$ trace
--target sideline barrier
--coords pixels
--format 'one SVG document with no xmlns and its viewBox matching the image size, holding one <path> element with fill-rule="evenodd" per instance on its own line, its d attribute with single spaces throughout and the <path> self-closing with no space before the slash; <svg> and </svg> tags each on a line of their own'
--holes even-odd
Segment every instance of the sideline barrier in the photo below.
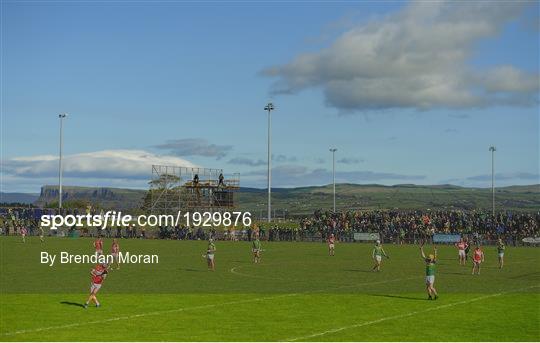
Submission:
<svg viewBox="0 0 540 343">
<path fill-rule="evenodd" d="M 371 241 L 380 240 L 380 234 L 378 233 L 354 233 L 353 235 L 353 239 L 356 241 Z"/>
<path fill-rule="evenodd" d="M 461 238 L 461 234 L 441 234 L 437 233 L 433 235 L 433 242 L 436 243 L 454 243 L 459 242 Z"/>
<path fill-rule="evenodd" d="M 525 237 L 527 238 L 523 238 L 522 241 L 523 243 L 534 244 L 540 244 L 540 237 Z"/>
</svg>

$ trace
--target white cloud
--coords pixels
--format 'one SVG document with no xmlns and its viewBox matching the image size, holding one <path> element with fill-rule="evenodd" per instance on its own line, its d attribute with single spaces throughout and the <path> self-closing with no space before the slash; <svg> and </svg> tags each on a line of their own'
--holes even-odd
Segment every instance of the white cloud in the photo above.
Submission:
<svg viewBox="0 0 540 343">
<path fill-rule="evenodd" d="M 163 144 L 156 145 L 155 148 L 169 151 L 172 154 L 179 156 L 194 156 L 215 157 L 219 159 L 227 155 L 232 149 L 232 145 L 222 145 L 210 144 L 206 139 L 191 138 L 186 139 L 180 139 L 170 140 Z"/>
<path fill-rule="evenodd" d="M 486 1 L 464 2 L 423 2 L 412 3 L 396 14 L 362 24 L 344 33 L 330 46 L 318 52 L 301 54 L 285 65 L 268 68 L 262 73 L 278 78 L 274 88 L 274 92 L 293 93 L 311 87 L 322 87 L 327 103 L 342 110 L 354 110 L 400 108 L 428 109 L 433 108 L 466 108 L 499 105 L 532 105 L 538 102 L 538 74 L 532 74 L 507 65 L 484 71 L 473 70 L 468 64 L 477 42 L 483 39 L 496 36 L 507 23 L 518 18 L 531 3 L 523 2 L 490 2 Z"/>
<path fill-rule="evenodd" d="M 324 168 L 310 169 L 304 166 L 294 165 L 283 165 L 272 168 L 272 183 L 273 187 L 292 187 L 322 185 L 332 183 L 332 171 Z M 354 171 L 336 171 L 336 182 L 343 183 L 367 183 L 378 182 L 389 183 L 416 182 L 426 180 L 426 175 L 410 175 L 387 172 L 378 172 L 362 170 Z M 266 176 L 267 170 L 261 169 L 242 174 L 242 180 L 251 186 L 262 187 L 266 184 Z"/>
<path fill-rule="evenodd" d="M 485 75 L 484 84 L 487 91 L 494 92 L 518 92 L 516 93 L 525 92 L 535 92 L 538 88 L 538 81 L 539 83 L 538 75 L 527 74 L 510 65 L 506 65 L 504 66 L 500 66 L 491 70 Z"/>
<path fill-rule="evenodd" d="M 151 164 L 160 164 L 190 167 L 196 167 L 193 163 L 181 158 L 173 156 L 158 155 L 142 150 L 103 150 L 94 152 L 67 155 L 63 157 L 63 174 L 66 178 L 77 179 L 86 179 L 90 178 L 97 179 L 115 179 L 150 180 L 152 172 Z M 20 179 L 29 178 L 50 178 L 58 175 L 58 156 L 50 155 L 36 155 L 38 156 L 17 157 L 1 161 L 4 174 Z"/>
<path fill-rule="evenodd" d="M 524 172 L 514 172 L 510 173 L 496 173 L 494 177 L 497 181 L 520 180 L 526 180 L 535 181 L 536 183 L 540 182 L 540 174 L 536 173 Z M 482 174 L 484 175 L 478 175 L 469 177 L 465 180 L 472 181 L 491 181 L 491 174 Z"/>
</svg>

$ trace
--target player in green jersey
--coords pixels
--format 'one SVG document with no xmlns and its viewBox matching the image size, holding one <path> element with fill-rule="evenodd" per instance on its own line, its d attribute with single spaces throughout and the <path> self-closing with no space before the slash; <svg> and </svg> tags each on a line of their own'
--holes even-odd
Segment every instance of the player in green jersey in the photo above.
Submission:
<svg viewBox="0 0 540 343">
<path fill-rule="evenodd" d="M 424 260 L 426 264 L 426 288 L 428 295 L 428 300 L 435 300 L 439 297 L 435 288 L 434 289 L 435 275 L 435 265 L 437 261 L 437 250 L 435 246 L 434 250 L 434 254 L 430 254 L 427 258 L 424 252 L 423 246 L 420 247 L 421 255 Z"/>
<path fill-rule="evenodd" d="M 389 256 L 386 253 L 382 247 L 381 243 L 378 239 L 374 248 L 372 252 L 372 257 L 375 262 L 375 266 L 371 269 L 374 271 L 380 271 L 381 264 L 382 258 L 383 256 L 387 258 L 388 260 Z"/>
<path fill-rule="evenodd" d="M 207 250 L 206 255 L 207 262 L 208 264 L 208 268 L 212 271 L 216 270 L 215 269 L 215 251 L 217 250 L 212 238 L 210 238 L 208 242 Z"/>
<path fill-rule="evenodd" d="M 505 245 L 502 240 L 503 239 L 499 239 L 498 242 L 497 249 L 498 253 L 499 269 L 502 269 L 504 264 L 504 259 Z"/>
<path fill-rule="evenodd" d="M 260 242 L 258 233 L 256 233 L 255 236 L 255 238 L 252 243 L 253 263 L 259 263 L 260 261 L 261 255 L 260 257 L 261 249 L 261 242 Z"/>
</svg>

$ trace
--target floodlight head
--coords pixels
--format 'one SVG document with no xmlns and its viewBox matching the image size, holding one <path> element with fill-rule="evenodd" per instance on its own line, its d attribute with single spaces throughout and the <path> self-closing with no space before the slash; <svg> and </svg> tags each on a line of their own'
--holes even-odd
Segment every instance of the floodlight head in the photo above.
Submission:
<svg viewBox="0 0 540 343">
<path fill-rule="evenodd" d="M 329 151 L 332 152 L 336 152 L 337 150 L 337 148 L 330 148 Z"/>
<path fill-rule="evenodd" d="M 66 113 L 62 113 L 58 115 L 60 119 L 61 118 L 66 118 L 68 114 Z"/>
<path fill-rule="evenodd" d="M 493 151 L 492 152 L 496 151 L 496 147 L 494 146 L 490 146 L 489 151 Z"/>
<path fill-rule="evenodd" d="M 264 108 L 265 111 L 269 111 L 274 110 L 274 106 L 270 101 Z"/>
</svg>

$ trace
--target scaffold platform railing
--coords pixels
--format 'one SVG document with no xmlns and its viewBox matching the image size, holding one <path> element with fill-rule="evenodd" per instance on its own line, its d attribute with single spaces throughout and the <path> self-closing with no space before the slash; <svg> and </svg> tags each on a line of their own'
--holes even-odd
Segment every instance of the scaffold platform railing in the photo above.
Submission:
<svg viewBox="0 0 540 343">
<path fill-rule="evenodd" d="M 152 165 L 152 179 L 150 182 L 150 194 L 151 200 L 150 210 L 152 213 L 167 214 L 175 213 L 179 211 L 206 211 L 213 212 L 230 210 L 235 207 L 234 194 L 240 187 L 240 174 L 236 173 L 225 175 L 222 169 L 218 169 L 161 165 Z"/>
</svg>

